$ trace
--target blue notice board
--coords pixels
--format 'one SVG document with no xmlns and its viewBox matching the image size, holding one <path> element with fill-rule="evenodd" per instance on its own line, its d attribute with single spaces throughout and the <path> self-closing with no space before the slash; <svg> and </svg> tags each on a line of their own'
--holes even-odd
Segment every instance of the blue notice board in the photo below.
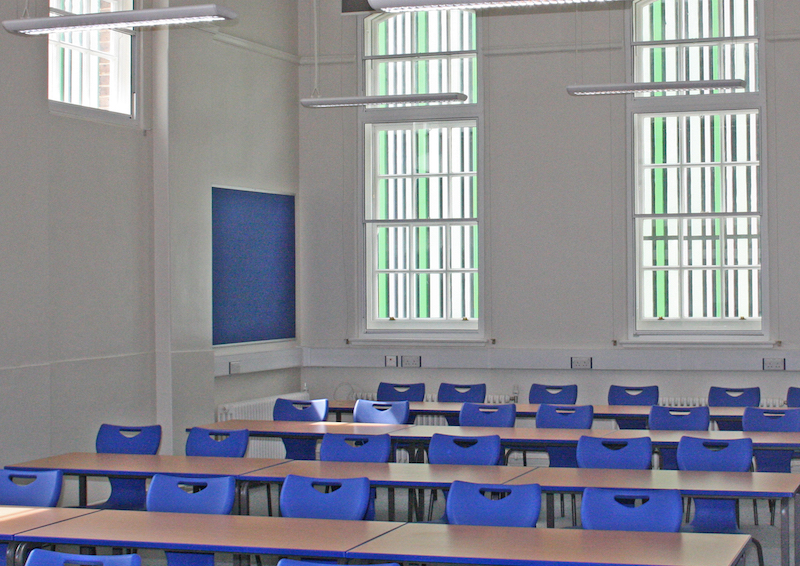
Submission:
<svg viewBox="0 0 800 566">
<path fill-rule="evenodd" d="M 212 192 L 212 250 L 213 344 L 217 345 L 294 338 L 296 321 L 295 306 L 295 196 L 213 187 Z"/>
</svg>

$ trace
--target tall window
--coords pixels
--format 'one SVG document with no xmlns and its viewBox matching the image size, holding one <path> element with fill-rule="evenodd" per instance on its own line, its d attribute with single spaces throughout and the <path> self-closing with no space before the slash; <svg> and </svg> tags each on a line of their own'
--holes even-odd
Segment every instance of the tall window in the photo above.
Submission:
<svg viewBox="0 0 800 566">
<path fill-rule="evenodd" d="M 759 332 L 762 328 L 762 227 L 760 131 L 763 101 L 759 93 L 758 14 L 756 0 L 639 0 L 634 3 L 633 61 L 635 82 L 741 78 L 748 82 L 743 90 L 642 95 L 629 103 L 634 129 L 634 196 L 633 217 L 636 247 L 636 332 L 698 332 L 702 333 Z"/>
<path fill-rule="evenodd" d="M 451 105 L 433 104 L 372 108 L 361 111 L 365 145 L 365 248 L 366 330 L 401 331 L 439 330 L 448 331 L 478 331 L 479 325 L 480 192 L 478 171 L 479 131 L 477 112 L 477 61 L 476 20 L 473 12 L 451 10 L 374 16 L 365 19 L 364 64 L 365 92 L 370 95 L 463 92 L 469 96 L 464 104 Z"/>
<path fill-rule="evenodd" d="M 132 116 L 134 107 L 133 102 L 132 60 L 134 36 L 131 30 L 98 30 L 94 31 L 76 31 L 49 34 L 49 97 L 51 101 Z M 129 10 L 133 9 L 133 0 L 50 0 L 50 16 Z"/>
</svg>

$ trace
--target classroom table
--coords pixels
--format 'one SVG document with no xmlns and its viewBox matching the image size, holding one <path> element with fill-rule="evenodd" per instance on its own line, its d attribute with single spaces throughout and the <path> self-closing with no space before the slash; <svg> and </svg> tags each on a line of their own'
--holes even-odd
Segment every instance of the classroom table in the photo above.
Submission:
<svg viewBox="0 0 800 566">
<path fill-rule="evenodd" d="M 518 566 L 581 564 L 669 566 L 731 566 L 737 563 L 750 539 L 749 535 L 593 531 L 576 529 L 548 529 L 505 527 L 484 527 L 422 523 L 407 523 L 346 553 L 349 559 L 364 559 L 397 562 L 483 564 Z"/>
<path fill-rule="evenodd" d="M 203 428 L 222 430 L 230 430 L 247 429 L 251 436 L 281 438 L 320 438 L 327 433 L 362 435 L 370 435 L 390 433 L 411 426 L 406 424 L 380 424 L 324 421 L 316 422 L 293 421 L 251 420 L 236 419 L 203 425 L 199 425 Z"/>
<path fill-rule="evenodd" d="M 370 463 L 297 460 L 239 475 L 238 480 L 250 483 L 268 483 L 281 483 L 287 475 L 292 474 L 309 477 L 344 479 L 356 477 L 368 477 L 372 487 L 400 488 L 409 489 L 408 521 L 412 521 L 412 515 L 416 515 L 416 520 L 423 520 L 422 515 L 425 507 L 424 489 L 448 489 L 453 481 L 457 480 L 491 484 L 503 484 L 529 472 L 530 468 L 499 466 L 489 466 L 467 465 L 462 466 L 400 463 Z M 394 499 L 390 490 L 389 505 L 389 516 L 391 521 L 394 515 Z"/>
<path fill-rule="evenodd" d="M 161 473 L 194 477 L 228 475 L 235 476 L 287 462 L 286 459 L 207 457 L 195 456 L 122 454 L 101 454 L 86 452 L 72 452 L 7 466 L 9 470 L 61 470 L 64 474 L 79 476 L 79 506 L 83 507 L 87 506 L 87 477 L 92 476 L 143 478 L 148 478 Z M 237 495 L 237 505 L 241 500 L 241 490 Z"/>
<path fill-rule="evenodd" d="M 150 548 L 174 551 L 207 552 L 220 552 L 238 554 L 270 554 L 329 559 L 344 559 L 348 550 L 399 527 L 401 523 L 370 521 L 346 521 L 236 515 L 217 515 L 108 510 L 102 510 L 83 516 L 19 533 L 13 538 L 19 547 L 15 555 L 22 561 L 30 548 L 38 544 L 60 544 L 133 548 Z M 8 566 L 22 566 L 20 562 Z"/>
<path fill-rule="evenodd" d="M 13 506 L 0 506 L 0 541 L 8 543 L 6 558 L 7 564 L 13 564 L 16 547 L 12 540 L 19 534 L 37 528 L 71 519 L 77 517 L 97 512 L 97 510 L 87 509 Z"/>
<path fill-rule="evenodd" d="M 606 420 L 636 416 L 643 417 L 649 416 L 651 406 L 641 405 L 593 405 L 594 419 Z M 424 402 L 409 402 L 411 416 L 424 415 L 457 416 L 463 403 L 455 402 L 422 401 Z M 744 411 L 744 407 L 709 407 L 711 420 L 741 421 Z M 334 414 L 336 420 L 341 421 L 343 414 L 352 414 L 355 402 L 351 400 L 329 400 L 329 412 Z M 540 404 L 516 403 L 517 413 L 517 418 L 535 418 Z M 678 410 L 683 407 L 671 407 Z"/>
<path fill-rule="evenodd" d="M 791 521 L 789 510 L 790 500 L 794 501 L 793 513 L 795 525 L 800 515 L 800 474 L 753 472 L 718 472 L 663 470 L 625 470 L 562 468 L 538 468 L 508 481 L 508 485 L 538 483 L 546 496 L 546 519 L 548 528 L 554 526 L 553 494 L 558 493 L 579 493 L 587 487 L 630 489 L 678 489 L 684 497 L 697 497 L 779 499 L 781 522 L 781 565 L 786 566 L 790 565 Z M 794 534 L 795 551 L 794 564 L 800 564 L 800 531 L 795 527 Z"/>
</svg>

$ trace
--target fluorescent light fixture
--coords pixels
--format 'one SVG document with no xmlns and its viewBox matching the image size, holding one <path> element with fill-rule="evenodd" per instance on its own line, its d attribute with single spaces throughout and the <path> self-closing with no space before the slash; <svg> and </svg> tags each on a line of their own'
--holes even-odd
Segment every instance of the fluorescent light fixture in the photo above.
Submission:
<svg viewBox="0 0 800 566">
<path fill-rule="evenodd" d="M 454 93 L 424 94 L 384 95 L 378 96 L 365 96 L 322 98 L 316 97 L 300 99 L 302 106 L 309 108 L 330 107 L 360 106 L 384 104 L 406 104 L 440 102 L 464 102 L 467 98 L 467 94 L 452 92 Z"/>
<path fill-rule="evenodd" d="M 4 21 L 3 26 L 8 32 L 30 35 L 37 35 L 68 31 L 79 31 L 103 29 L 128 28 L 142 26 L 176 25 L 237 19 L 236 13 L 228 9 L 212 4 L 203 5 L 136 10 L 57 16 L 41 18 L 28 18 Z"/>
<path fill-rule="evenodd" d="M 576 85 L 567 87 L 567 92 L 572 96 L 595 95 L 624 94 L 630 94 L 651 92 L 672 91 L 711 90 L 718 89 L 741 88 L 746 87 L 746 81 L 742 79 L 726 79 L 722 80 L 679 81 L 667 82 L 633 83 L 590 85 Z"/>
<path fill-rule="evenodd" d="M 375 10 L 387 12 L 421 11 L 426 10 L 469 9 L 497 8 L 535 6 L 571 4 L 595 2 L 615 1 L 613 0 L 368 0 L 369 5 Z"/>
</svg>

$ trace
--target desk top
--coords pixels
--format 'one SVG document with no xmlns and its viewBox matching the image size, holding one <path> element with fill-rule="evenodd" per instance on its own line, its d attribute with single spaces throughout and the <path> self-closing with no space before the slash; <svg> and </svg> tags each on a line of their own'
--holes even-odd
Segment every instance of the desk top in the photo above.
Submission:
<svg viewBox="0 0 800 566">
<path fill-rule="evenodd" d="M 415 523 L 408 523 L 348 552 L 348 558 L 391 561 L 438 562 L 529 566 L 537 563 L 632 565 L 665 566 L 729 566 L 735 563 L 750 538 L 746 535 L 680 533 L 614 532 L 571 529 L 552 529 L 497 527 L 484 527 Z"/>
<path fill-rule="evenodd" d="M 123 454 L 102 454 L 83 452 L 74 452 L 7 466 L 8 469 L 23 470 L 40 470 L 59 469 L 68 474 L 148 477 L 158 473 L 165 473 L 189 476 L 225 475 L 237 476 L 252 471 L 280 464 L 289 461 L 285 459 L 209 457 L 187 456 Z"/>
<path fill-rule="evenodd" d="M 454 480 L 468 481 L 476 483 L 503 484 L 528 473 L 532 468 L 501 466 L 456 465 L 437 465 L 414 463 L 366 463 L 296 460 L 240 476 L 240 480 L 281 482 L 288 474 L 293 474 L 310 477 L 342 479 L 356 477 L 368 477 L 372 485 L 378 486 L 427 487 L 449 487 Z"/>
<path fill-rule="evenodd" d="M 595 419 L 610 419 L 629 416 L 649 416 L 650 406 L 636 405 L 595 405 L 593 407 Z M 412 414 L 451 415 L 457 415 L 460 411 L 462 403 L 458 402 L 451 402 L 426 401 L 422 402 L 410 402 L 409 407 Z M 740 419 L 744 411 L 744 407 L 709 407 L 712 419 Z M 352 413 L 356 401 L 348 400 L 329 400 L 329 411 L 335 413 Z M 516 403 L 517 416 L 526 418 L 535 417 L 540 404 Z M 681 407 L 673 407 L 672 408 L 680 411 Z"/>
<path fill-rule="evenodd" d="M 0 537 L 4 540 L 10 540 L 19 533 L 77 517 L 95 513 L 98 510 L 88 509 L 10 506 L 0 506 Z"/>
<path fill-rule="evenodd" d="M 588 487 L 644 489 L 677 489 L 685 495 L 695 496 L 755 497 L 772 498 L 793 497 L 800 489 L 800 474 L 756 472 L 723 472 L 656 470 L 623 470 L 560 468 L 537 468 L 522 476 L 509 480 L 508 484 L 539 483 L 544 490 L 573 492 Z"/>
<path fill-rule="evenodd" d="M 302 436 L 321 437 L 326 433 L 351 434 L 384 434 L 410 427 L 406 424 L 379 424 L 323 421 L 319 422 L 257 420 L 243 420 L 239 419 L 219 422 L 200 426 L 206 428 L 225 430 L 247 429 L 252 436 L 268 436 L 283 437 Z"/>
<path fill-rule="evenodd" d="M 15 537 L 17 541 L 26 541 L 142 548 L 219 552 L 279 554 L 343 558 L 348 550 L 398 527 L 399 523 L 371 521 L 350 521 L 295 519 L 276 517 L 145 512 L 133 511 L 103 510 L 63 522 L 27 531 Z"/>
<path fill-rule="evenodd" d="M 556 443 L 560 442 L 575 444 L 581 436 L 605 437 L 614 431 L 607 429 L 574 429 L 552 428 L 504 427 L 476 427 L 416 425 L 388 433 L 394 438 L 410 440 L 429 440 L 433 434 L 441 434 L 453 436 L 478 436 L 497 435 L 505 442 L 515 442 L 513 441 Z"/>
</svg>

